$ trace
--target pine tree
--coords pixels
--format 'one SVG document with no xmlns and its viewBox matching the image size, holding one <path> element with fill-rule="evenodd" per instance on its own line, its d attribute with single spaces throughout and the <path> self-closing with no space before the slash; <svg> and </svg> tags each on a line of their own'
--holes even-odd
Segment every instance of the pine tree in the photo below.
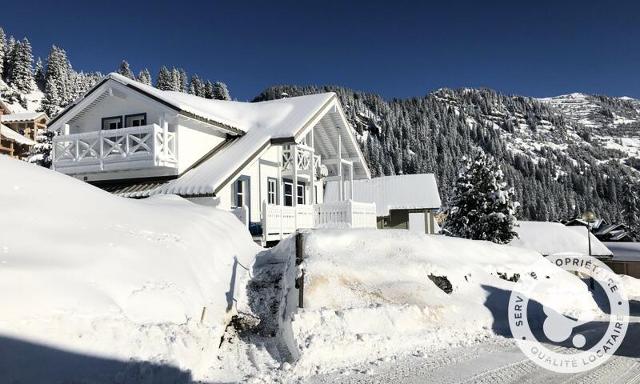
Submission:
<svg viewBox="0 0 640 384">
<path fill-rule="evenodd" d="M 41 58 L 39 56 L 38 58 L 35 67 L 34 72 L 34 76 L 36 83 L 38 86 L 43 87 L 45 86 L 45 71 L 43 63 Z"/>
<path fill-rule="evenodd" d="M 231 98 L 226 84 L 222 82 L 215 82 L 213 85 L 213 98 L 219 100 L 231 100 Z"/>
<path fill-rule="evenodd" d="M 44 96 L 42 100 L 40 109 L 44 112 L 51 117 L 56 115 L 60 109 L 60 105 L 62 104 L 62 100 L 59 96 L 56 84 L 54 80 L 48 80 L 45 87 Z"/>
<path fill-rule="evenodd" d="M 23 93 L 27 93 L 32 91 L 34 86 L 33 63 L 33 58 L 31 46 L 27 38 L 24 38 L 22 41 L 16 42 L 11 54 L 11 58 L 12 64 L 7 75 L 7 80 L 10 84 Z"/>
<path fill-rule="evenodd" d="M 508 188 L 504 181 L 504 175 L 497 163 L 483 152 L 479 152 L 472 160 L 465 158 L 465 164 L 456 181 L 444 229 L 449 235 L 477 240 L 487 240 L 497 243 L 504 244 L 509 242 L 517 235 L 513 229 L 516 219 L 514 214 L 518 204 L 513 201 L 514 193 L 513 188 Z"/>
<path fill-rule="evenodd" d="M 137 79 L 140 82 L 147 85 L 151 85 L 152 81 L 150 73 L 148 69 L 146 68 L 145 68 L 139 72 Z"/>
<path fill-rule="evenodd" d="M 624 222 L 628 229 L 628 232 L 634 240 L 638 240 L 640 233 L 640 198 L 638 188 L 633 185 L 631 180 L 629 180 L 623 184 L 622 193 L 622 213 Z"/>
<path fill-rule="evenodd" d="M 117 73 L 130 79 L 135 80 L 135 77 L 131 69 L 129 64 L 126 60 L 122 60 L 117 71 Z"/>
<path fill-rule="evenodd" d="M 172 86 L 171 90 L 180 92 L 182 91 L 184 87 L 183 85 L 180 71 L 177 68 L 173 67 L 171 72 L 172 76 Z"/>
<path fill-rule="evenodd" d="M 2 76 L 4 79 L 8 79 L 9 74 L 12 70 L 13 62 L 13 56 L 16 44 L 16 39 L 12 36 L 10 36 L 5 45 L 3 54 L 4 56 L 4 62 Z"/>
<path fill-rule="evenodd" d="M 4 31 L 0 26 L 0 76 L 4 75 L 3 74 L 4 65 L 5 57 L 5 48 L 7 44 L 6 37 Z"/>
<path fill-rule="evenodd" d="M 37 164 L 46 168 L 50 168 L 52 163 L 52 141 L 54 136 L 55 136 L 54 132 L 45 129 L 38 132 L 36 139 L 36 143 L 31 149 L 28 160 L 29 162 Z"/>
<path fill-rule="evenodd" d="M 208 99 L 213 99 L 213 85 L 211 81 L 207 80 L 204 86 L 204 97 Z"/>
<path fill-rule="evenodd" d="M 76 95 L 72 88 L 72 75 L 73 71 L 64 50 L 53 45 L 48 55 L 44 81 L 45 95 L 42 101 L 41 109 L 51 116 L 55 115 L 60 108 L 73 100 Z"/>
<path fill-rule="evenodd" d="M 204 85 L 197 74 L 194 74 L 191 78 L 189 82 L 188 93 L 194 95 L 198 96 L 203 97 L 205 92 Z"/>
<path fill-rule="evenodd" d="M 180 92 L 187 92 L 188 77 L 186 72 L 184 69 L 180 68 L 178 70 L 178 85 L 176 90 Z"/>
<path fill-rule="evenodd" d="M 171 73 L 166 66 L 162 66 L 159 71 L 156 81 L 156 88 L 163 90 L 173 90 L 174 84 L 173 78 Z"/>
</svg>

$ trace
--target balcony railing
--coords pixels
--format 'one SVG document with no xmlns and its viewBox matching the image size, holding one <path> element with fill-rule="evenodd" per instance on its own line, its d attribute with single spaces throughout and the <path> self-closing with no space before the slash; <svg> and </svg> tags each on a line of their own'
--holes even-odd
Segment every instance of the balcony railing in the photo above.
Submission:
<svg viewBox="0 0 640 384">
<path fill-rule="evenodd" d="M 272 205 L 264 204 L 262 226 L 264 241 L 278 240 L 296 231 L 296 229 L 337 227 L 348 228 L 377 228 L 375 203 L 355 202 L 350 200 L 323 204 L 290 206 Z"/>
<path fill-rule="evenodd" d="M 154 167 L 166 167 L 175 168 L 177 164 L 176 141 L 175 133 L 164 130 L 156 124 L 110 130 L 103 130 L 58 136 L 53 139 L 53 169 L 66 173 L 93 172 L 111 170 L 136 169 Z"/>
</svg>

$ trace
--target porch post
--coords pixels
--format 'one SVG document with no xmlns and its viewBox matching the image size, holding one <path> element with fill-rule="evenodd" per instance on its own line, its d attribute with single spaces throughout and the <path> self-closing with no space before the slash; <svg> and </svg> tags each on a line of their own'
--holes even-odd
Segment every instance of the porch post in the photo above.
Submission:
<svg viewBox="0 0 640 384">
<path fill-rule="evenodd" d="M 316 179 L 315 172 L 316 172 L 315 165 L 315 157 L 314 134 L 314 128 L 312 128 L 310 134 L 310 148 L 312 149 L 309 154 L 311 159 L 310 164 L 310 181 L 311 179 L 310 186 L 310 205 L 315 205 L 315 177 Z"/>
<path fill-rule="evenodd" d="M 292 144 L 293 156 L 293 191 L 292 189 L 293 200 L 292 204 L 294 207 L 297 206 L 297 198 L 298 198 L 297 194 L 298 176 L 298 149 L 296 144 Z"/>
<path fill-rule="evenodd" d="M 338 164 L 339 188 L 339 199 L 340 201 L 344 200 L 344 184 L 342 168 L 342 146 L 341 137 L 339 133 L 338 135 L 338 139 L 337 160 Z"/>
<path fill-rule="evenodd" d="M 353 166 L 353 162 L 351 162 L 350 165 L 350 177 L 349 175 L 350 183 L 350 199 L 353 200 L 354 196 L 353 187 L 354 189 L 354 177 Z"/>
<path fill-rule="evenodd" d="M 279 145 L 279 159 L 278 163 L 279 163 L 277 174 L 278 179 L 278 183 L 276 192 L 277 192 L 278 205 L 281 206 L 283 205 L 283 201 L 284 187 L 282 178 L 283 156 L 283 147 Z"/>
</svg>

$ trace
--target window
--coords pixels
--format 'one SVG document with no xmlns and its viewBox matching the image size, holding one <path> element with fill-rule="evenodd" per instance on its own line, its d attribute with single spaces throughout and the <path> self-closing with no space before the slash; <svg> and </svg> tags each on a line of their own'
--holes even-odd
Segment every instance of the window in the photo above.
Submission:
<svg viewBox="0 0 640 384">
<path fill-rule="evenodd" d="M 297 204 L 305 204 L 305 184 L 302 182 L 298 182 L 297 189 Z"/>
<path fill-rule="evenodd" d="M 267 181 L 267 203 L 271 205 L 274 205 L 278 203 L 277 188 L 277 180 L 273 178 L 268 178 Z"/>
<path fill-rule="evenodd" d="M 283 193 L 284 201 L 284 205 L 287 206 L 293 206 L 293 183 L 289 181 L 285 181 L 284 184 L 284 195 Z"/>
<path fill-rule="evenodd" d="M 146 125 L 146 113 L 139 113 L 141 114 L 137 114 L 129 115 L 125 116 L 125 127 L 135 127 L 142 126 Z"/>
<path fill-rule="evenodd" d="M 102 129 L 105 130 L 109 130 L 122 128 L 122 117 L 120 116 L 116 116 L 112 117 L 102 118 Z"/>
<path fill-rule="evenodd" d="M 247 181 L 244 179 L 238 179 L 235 184 L 235 204 L 237 207 L 241 207 L 246 204 L 247 196 L 246 197 L 247 192 L 247 188 L 246 187 Z"/>
</svg>

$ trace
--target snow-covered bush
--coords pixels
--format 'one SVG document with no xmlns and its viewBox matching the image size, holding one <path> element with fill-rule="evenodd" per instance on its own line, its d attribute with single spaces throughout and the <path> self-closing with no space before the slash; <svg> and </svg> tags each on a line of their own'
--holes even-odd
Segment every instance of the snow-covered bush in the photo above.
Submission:
<svg viewBox="0 0 640 384">
<path fill-rule="evenodd" d="M 514 201 L 514 188 L 509 188 L 504 180 L 504 175 L 499 166 L 494 159 L 479 151 L 473 159 L 467 158 L 463 159 L 465 163 L 454 186 L 454 191 L 444 228 L 446 233 L 453 236 L 477 240 L 487 240 L 504 245 L 517 236 L 513 228 L 516 221 L 515 212 L 519 204 Z"/>
</svg>

